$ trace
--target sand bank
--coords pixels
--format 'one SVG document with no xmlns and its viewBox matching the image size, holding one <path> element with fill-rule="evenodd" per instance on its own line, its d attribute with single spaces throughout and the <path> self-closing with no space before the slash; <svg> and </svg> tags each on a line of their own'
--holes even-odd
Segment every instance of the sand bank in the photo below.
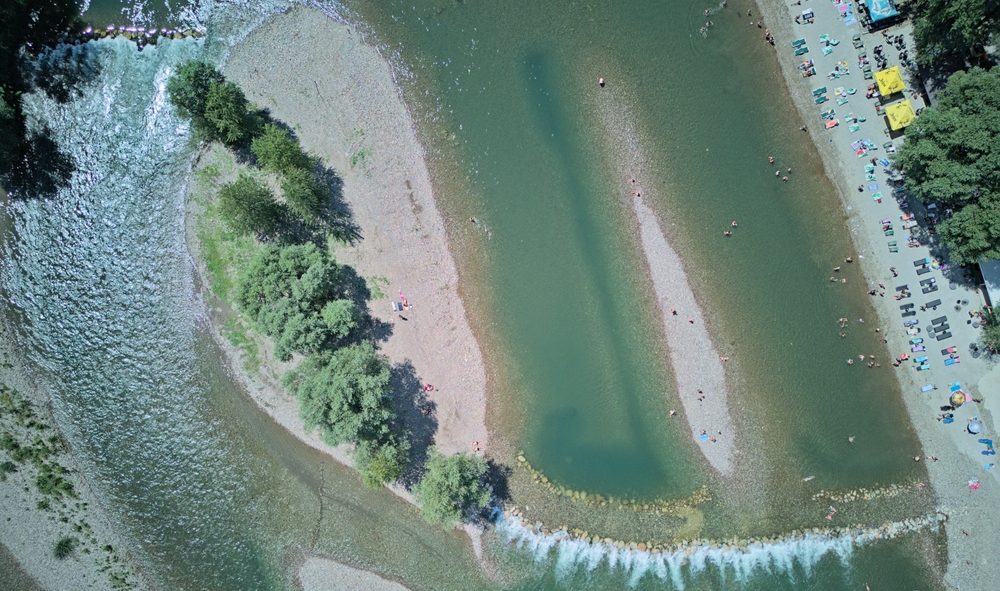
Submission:
<svg viewBox="0 0 1000 591">
<path fill-rule="evenodd" d="M 864 99 L 863 90 L 869 83 L 860 74 L 850 36 L 859 32 L 869 53 L 876 44 L 886 45 L 881 33 L 865 34 L 858 25 L 846 27 L 832 3 L 814 4 L 815 24 L 795 25 L 793 16 L 805 8 L 774 0 L 762 0 L 758 4 L 764 15 L 766 27 L 775 35 L 777 57 L 790 93 L 820 153 L 827 174 L 839 192 L 869 286 L 907 284 L 916 296 L 905 301 L 920 304 L 936 297 L 946 301 L 942 312 L 920 312 L 921 325 L 926 325 L 931 317 L 948 314 L 957 337 L 943 344 L 931 341 L 932 371 L 918 374 L 908 364 L 896 370 L 906 406 L 924 449 L 926 465 L 941 510 L 950 516 L 945 525 L 948 540 L 949 564 L 945 583 L 961 589 L 993 589 L 987 574 L 998 556 L 988 548 L 1000 547 L 1000 521 L 994 508 L 1000 500 L 999 472 L 983 470 L 992 459 L 981 456 L 977 438 L 961 429 L 968 417 L 981 415 L 986 421 L 988 433 L 995 433 L 988 406 L 969 404 L 956 412 L 956 424 L 947 426 L 935 420 L 947 398 L 947 384 L 958 380 L 977 397 L 989 398 L 988 385 L 997 372 L 986 362 L 969 355 L 968 344 L 978 336 L 964 321 L 966 309 L 954 311 L 952 305 L 963 298 L 978 306 L 978 293 L 935 270 L 930 276 L 936 277 L 942 290 L 923 296 L 911 261 L 931 254 L 927 247 L 907 248 L 905 236 L 899 238 L 900 253 L 889 253 L 879 220 L 889 218 L 899 225 L 900 209 L 891 196 L 883 174 L 878 178 L 886 197 L 878 204 L 869 191 L 857 192 L 856 187 L 866 182 L 860 162 L 849 146 L 854 139 L 869 138 L 880 145 L 889 139 L 883 135 L 884 119 L 875 114 L 873 103 Z M 852 134 L 844 123 L 833 130 L 823 130 L 818 112 L 830 106 L 813 104 L 812 87 L 857 86 L 860 96 L 851 97 L 848 105 L 834 106 L 837 110 L 867 117 L 858 133 Z M 909 352 L 908 336 L 902 329 L 897 302 L 889 297 L 875 297 L 875 307 L 892 353 Z M 792 54 L 790 40 L 803 37 L 818 51 L 818 35 L 825 33 L 842 41 L 829 57 L 817 51 L 806 54 L 816 62 L 817 76 L 802 79 L 797 66 L 802 60 Z M 937 349 L 950 345 L 957 345 L 962 352 L 960 365 L 944 368 Z M 847 60 L 853 73 L 839 81 L 824 78 L 838 60 Z M 972 494 L 966 484 L 971 479 L 980 479 L 983 486 Z M 920 385 L 933 382 L 939 389 L 926 394 L 920 392 Z M 889 33 L 908 35 L 908 24 L 891 28 Z M 895 266 L 900 277 L 891 277 L 889 266 Z M 888 48 L 886 54 L 891 58 L 896 52 Z M 884 150 L 873 154 L 885 158 Z M 923 105 L 918 99 L 915 108 Z"/>
<path fill-rule="evenodd" d="M 725 369 L 722 358 L 712 342 L 701 307 L 689 282 L 680 256 L 670 244 L 656 213 L 648 204 L 657 202 L 659 197 L 650 189 L 653 172 L 645 157 L 642 139 L 624 102 L 611 87 L 602 88 L 595 86 L 599 117 L 608 152 L 616 173 L 621 182 L 621 190 L 635 214 L 647 269 L 654 288 L 677 389 L 692 435 L 711 466 L 724 475 L 733 467 L 736 433 L 729 411 Z"/>
<path fill-rule="evenodd" d="M 269 20 L 232 49 L 225 67 L 225 75 L 242 87 L 249 99 L 295 130 L 305 150 L 320 157 L 343 178 L 343 197 L 363 238 L 355 245 L 339 247 L 337 259 L 352 266 L 384 293 L 371 301 L 373 316 L 391 328 L 391 333 L 380 346 L 393 366 L 394 385 L 432 384 L 434 389 L 425 395 L 435 406 L 436 429 L 416 446 L 435 445 L 445 453 L 473 450 L 473 441 L 485 450 L 487 441 L 484 363 L 457 291 L 458 275 L 448 244 L 445 223 L 437 209 L 429 175 L 411 117 L 400 96 L 390 64 L 351 27 L 331 20 L 318 10 L 299 7 Z M 212 322 L 212 333 L 227 356 L 230 368 L 252 398 L 274 420 L 305 443 L 349 465 L 350 449 L 325 445 L 317 434 L 305 432 L 296 401 L 279 383 L 284 366 L 269 355 L 269 344 L 262 341 L 263 361 L 259 373 L 250 376 L 243 368 L 240 352 L 221 335 L 221 322 Z M 191 219 L 197 215 L 197 206 L 189 200 L 188 239 L 196 266 L 205 276 Z M 402 317 L 393 314 L 389 304 L 403 293 L 414 308 Z M 466 525 L 476 555 L 481 557 L 480 530 Z M 402 487 L 392 486 L 393 492 L 412 503 L 415 499 Z"/>
<path fill-rule="evenodd" d="M 396 582 L 385 579 L 371 572 L 361 569 L 351 567 L 329 559 L 317 557 L 309 557 L 298 570 L 297 577 L 299 583 L 305 591 L 351 591 L 364 589 L 374 591 L 406 591 L 408 588 Z"/>
<path fill-rule="evenodd" d="M 448 244 L 445 224 L 436 207 L 430 178 L 409 112 L 400 97 L 389 63 L 351 28 L 327 18 L 317 10 L 296 8 L 267 22 L 232 50 L 224 73 L 243 88 L 250 99 L 293 128 L 307 151 L 319 156 L 343 177 L 345 199 L 364 238 L 357 245 L 341 248 L 337 256 L 367 278 L 385 278 L 384 297 L 372 300 L 372 315 L 392 326 L 392 333 L 381 348 L 395 366 L 413 365 L 416 379 L 435 388 L 428 396 L 436 405 L 437 430 L 433 442 L 446 453 L 470 450 L 474 440 L 485 446 L 488 438 L 485 422 L 485 372 L 481 352 L 469 326 L 457 289 L 458 275 Z M 392 313 L 390 303 L 402 293 L 414 307 L 403 319 Z"/>
</svg>

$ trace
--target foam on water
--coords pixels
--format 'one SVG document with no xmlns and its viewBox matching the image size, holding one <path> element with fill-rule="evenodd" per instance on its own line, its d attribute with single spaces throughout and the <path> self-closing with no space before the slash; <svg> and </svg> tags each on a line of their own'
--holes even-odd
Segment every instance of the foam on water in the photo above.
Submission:
<svg viewBox="0 0 1000 591">
<path fill-rule="evenodd" d="M 855 547 L 893 538 L 937 525 L 940 520 L 936 515 L 927 515 L 874 527 L 820 529 L 789 535 L 766 541 L 749 541 L 738 544 L 700 540 L 679 544 L 658 552 L 625 547 L 602 541 L 592 542 L 575 537 L 564 531 L 542 532 L 540 527 L 527 526 L 519 516 L 498 512 L 495 524 L 498 533 L 514 546 L 530 553 L 540 563 L 553 563 L 557 578 L 565 579 L 580 572 L 593 573 L 604 563 L 609 571 L 620 573 L 633 588 L 648 574 L 682 591 L 690 580 L 711 570 L 723 578 L 743 582 L 762 572 L 794 578 L 799 571 L 809 578 L 815 566 L 831 553 L 844 565 L 848 563 Z"/>
</svg>

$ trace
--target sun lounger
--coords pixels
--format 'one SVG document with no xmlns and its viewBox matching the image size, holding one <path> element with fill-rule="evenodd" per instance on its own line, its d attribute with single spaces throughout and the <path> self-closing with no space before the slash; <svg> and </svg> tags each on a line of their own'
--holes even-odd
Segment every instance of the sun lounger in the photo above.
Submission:
<svg viewBox="0 0 1000 591">
<path fill-rule="evenodd" d="M 823 86 L 825 87 L 820 87 L 812 90 L 813 97 L 814 96 L 818 96 L 826 93 L 827 91 L 827 87 Z"/>
<path fill-rule="evenodd" d="M 933 284 L 928 287 L 926 287 L 922 289 L 922 293 L 926 295 L 934 292 L 938 290 L 938 289 L 937 285 L 933 285 Z"/>
<path fill-rule="evenodd" d="M 937 307 L 941 305 L 941 301 L 940 299 L 936 299 L 925 304 L 926 308 L 931 309 L 937 308 Z"/>
<path fill-rule="evenodd" d="M 946 355 L 954 353 L 958 350 L 955 346 L 951 346 L 941 350 L 941 355 Z"/>
<path fill-rule="evenodd" d="M 899 306 L 900 309 L 905 311 L 912 308 L 916 305 L 912 303 L 908 303 Z"/>
<path fill-rule="evenodd" d="M 884 235 L 887 236 L 892 236 L 894 235 L 894 231 L 890 229 L 884 231 Z"/>
<path fill-rule="evenodd" d="M 796 56 L 800 56 L 805 54 L 809 52 L 809 48 L 803 45 L 804 46 L 799 47 L 794 51 L 794 55 Z"/>
<path fill-rule="evenodd" d="M 908 327 L 912 327 L 918 324 L 919 324 L 919 319 L 912 319 L 904 321 L 904 326 Z"/>
<path fill-rule="evenodd" d="M 796 39 L 791 42 L 791 46 L 794 48 L 798 48 L 806 43 L 806 39 L 804 38 L 799 38 L 797 39 Z"/>
<path fill-rule="evenodd" d="M 899 292 L 903 291 L 908 290 L 908 285 L 904 284 L 903 285 L 897 286 L 895 287 L 895 291 Z"/>
<path fill-rule="evenodd" d="M 906 317 L 915 316 L 916 314 L 916 312 L 912 311 L 907 311 L 903 313 L 902 312 L 902 317 Z"/>
<path fill-rule="evenodd" d="M 847 98 L 838 98 L 836 102 L 838 106 L 843 106 L 847 104 L 849 102 Z"/>
<path fill-rule="evenodd" d="M 930 264 L 932 262 L 931 261 L 930 257 L 923 257 L 925 258 L 918 259 L 913 262 L 914 267 L 918 267 Z"/>
<path fill-rule="evenodd" d="M 946 316 L 942 316 L 932 320 L 932 325 L 937 325 L 942 324 L 947 322 L 947 318 Z"/>
<path fill-rule="evenodd" d="M 945 331 L 945 332 L 937 334 L 936 339 L 937 341 L 941 341 L 952 337 L 951 333 L 947 331 Z"/>
<path fill-rule="evenodd" d="M 936 389 L 936 387 L 932 384 L 926 384 L 921 387 L 921 392 L 928 392 Z"/>
<path fill-rule="evenodd" d="M 929 278 L 921 280 L 920 279 L 920 284 L 925 286 L 928 285 L 934 284 L 937 280 L 934 278 Z"/>
<path fill-rule="evenodd" d="M 923 340 L 922 338 L 912 338 L 914 339 L 910 339 L 910 343 L 913 344 L 920 344 L 924 341 Z"/>
<path fill-rule="evenodd" d="M 954 357 L 956 358 L 950 358 L 945 360 L 944 363 L 945 366 L 950 366 L 961 362 L 959 357 Z"/>
<path fill-rule="evenodd" d="M 918 372 L 919 371 L 926 371 L 930 369 L 930 366 L 926 364 L 923 364 L 917 367 Z"/>
<path fill-rule="evenodd" d="M 891 244 L 888 248 L 889 252 L 892 253 L 898 253 L 899 251 L 898 246 L 892 245 Z"/>
<path fill-rule="evenodd" d="M 922 267 L 917 270 L 917 274 L 920 275 L 928 273 L 932 270 L 931 269 L 927 267 Z"/>
<path fill-rule="evenodd" d="M 923 345 L 914 345 L 912 346 L 911 347 L 911 352 L 922 352 L 926 351 L 926 347 Z"/>
<path fill-rule="evenodd" d="M 921 329 L 917 327 L 912 327 L 907 330 L 907 334 L 912 335 L 910 336 L 915 335 L 920 333 Z"/>
</svg>

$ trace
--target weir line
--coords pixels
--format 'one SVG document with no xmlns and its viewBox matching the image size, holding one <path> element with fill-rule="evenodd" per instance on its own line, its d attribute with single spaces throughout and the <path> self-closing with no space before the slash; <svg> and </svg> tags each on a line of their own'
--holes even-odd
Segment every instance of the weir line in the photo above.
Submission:
<svg viewBox="0 0 1000 591">
<path fill-rule="evenodd" d="M 495 514 L 495 528 L 499 535 L 516 548 L 529 551 L 538 563 L 553 562 L 557 578 L 564 579 L 582 570 L 592 572 L 604 563 L 609 571 L 620 571 L 628 580 L 629 586 L 636 586 L 646 575 L 651 575 L 683 591 L 687 581 L 713 568 L 724 578 L 734 577 L 738 581 L 744 581 L 759 572 L 795 576 L 797 566 L 808 578 L 816 565 L 826 556 L 831 553 L 844 564 L 849 560 L 855 547 L 895 538 L 939 525 L 946 517 L 933 513 L 872 527 L 814 528 L 772 538 L 755 538 L 738 541 L 693 540 L 650 550 L 643 544 L 617 542 L 606 539 L 576 537 L 564 530 L 549 532 L 537 525 L 526 524 L 521 517 L 497 510 Z"/>
</svg>

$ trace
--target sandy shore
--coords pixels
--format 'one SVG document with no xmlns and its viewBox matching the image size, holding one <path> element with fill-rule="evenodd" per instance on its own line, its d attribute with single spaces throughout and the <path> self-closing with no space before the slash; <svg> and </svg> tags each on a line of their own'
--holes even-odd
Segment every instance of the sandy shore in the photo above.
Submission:
<svg viewBox="0 0 1000 591">
<path fill-rule="evenodd" d="M 658 201 L 645 182 L 653 173 L 645 159 L 642 139 L 634 126 L 630 111 L 612 86 L 602 89 L 595 85 L 598 109 L 607 148 L 621 182 L 624 203 L 630 204 L 637 223 L 646 265 L 656 296 L 677 390 L 694 440 L 712 467 L 724 475 L 729 473 L 734 463 L 736 433 L 729 411 L 724 363 L 709 334 L 705 317 L 689 282 L 680 256 L 671 246 L 656 212 L 646 204 Z"/>
<path fill-rule="evenodd" d="M 302 588 L 307 590 L 312 589 L 330 591 L 353 591 L 357 590 L 386 591 L 406 591 L 408 588 L 396 582 L 385 579 L 371 572 L 362 569 L 354 568 L 332 560 L 318 557 L 311 557 L 305 561 L 298 571 L 298 581 Z"/>
<path fill-rule="evenodd" d="M 938 271 L 918 277 L 911 261 L 931 254 L 927 247 L 907 248 L 905 233 L 899 229 L 901 212 L 881 171 L 877 178 L 885 197 L 877 204 L 870 191 L 858 192 L 856 186 L 867 183 L 862 166 L 849 143 L 867 137 L 880 146 L 886 141 L 884 120 L 875 114 L 873 102 L 864 100 L 864 90 L 871 81 L 863 80 L 850 36 L 863 32 L 859 25 L 846 26 L 831 3 L 805 1 L 801 7 L 775 0 L 759 0 L 766 26 L 775 35 L 777 56 L 789 90 L 820 153 L 827 175 L 838 189 L 867 282 L 874 288 L 881 282 L 889 287 L 887 297 L 875 297 L 875 307 L 892 353 L 909 352 L 909 337 L 902 328 L 897 301 L 889 297 L 895 285 L 908 284 L 915 297 L 905 300 L 919 305 L 936 297 L 944 301 L 943 310 L 921 312 L 917 317 L 925 327 L 934 316 L 948 315 L 956 337 L 940 344 L 921 333 L 930 343 L 931 372 L 917 373 L 907 362 L 896 371 L 908 412 L 923 445 L 927 466 L 940 509 L 951 517 L 945 524 L 948 540 L 949 565 L 944 582 L 955 589 L 995 589 L 988 572 L 1000 556 L 1000 520 L 994 508 L 1000 501 L 999 471 L 983 469 L 993 460 L 979 454 L 983 446 L 962 428 L 973 415 L 984 419 L 986 437 L 994 438 L 995 384 L 1000 382 L 1000 371 L 986 360 L 972 356 L 967 345 L 979 336 L 965 321 L 968 311 L 979 306 L 980 296 L 971 288 Z M 976 398 L 984 398 L 983 404 L 968 404 L 955 413 L 956 423 L 946 426 L 936 420 L 940 406 L 947 403 L 947 385 L 957 381 Z M 835 130 L 823 130 L 818 112 L 833 107 L 840 116 L 849 112 L 868 118 L 853 135 L 844 121 Z M 826 85 L 832 94 L 835 87 L 857 87 L 860 94 L 849 98 L 849 105 L 814 104 L 811 89 Z M 802 79 L 797 66 L 803 58 L 792 55 L 790 40 L 804 37 L 812 51 L 806 55 L 816 62 L 817 76 Z M 889 253 L 879 220 L 888 218 L 894 221 L 900 253 Z M 960 348 L 961 364 L 944 368 L 938 349 L 952 344 Z M 842 42 L 829 57 L 821 55 L 818 35 L 826 33 Z M 824 78 L 839 59 L 848 61 L 852 74 L 835 81 Z M 942 288 L 929 296 L 920 293 L 919 279 L 935 276 Z M 809 6 L 816 14 L 815 24 L 794 24 L 794 16 Z M 869 54 L 876 44 L 886 44 L 881 33 L 863 34 L 863 42 Z M 971 479 L 981 480 L 982 488 L 971 493 L 967 485 Z M 891 33 L 908 35 L 908 25 L 891 27 Z M 932 393 L 921 393 L 920 386 L 929 383 L 938 386 Z M 961 299 L 971 302 L 954 311 L 953 304 Z M 889 266 L 895 266 L 900 277 L 891 276 Z M 884 150 L 872 153 L 879 158 L 887 157 Z M 914 109 L 923 106 L 922 100 L 914 100 Z M 887 49 L 890 59 L 896 50 Z"/>
</svg>

